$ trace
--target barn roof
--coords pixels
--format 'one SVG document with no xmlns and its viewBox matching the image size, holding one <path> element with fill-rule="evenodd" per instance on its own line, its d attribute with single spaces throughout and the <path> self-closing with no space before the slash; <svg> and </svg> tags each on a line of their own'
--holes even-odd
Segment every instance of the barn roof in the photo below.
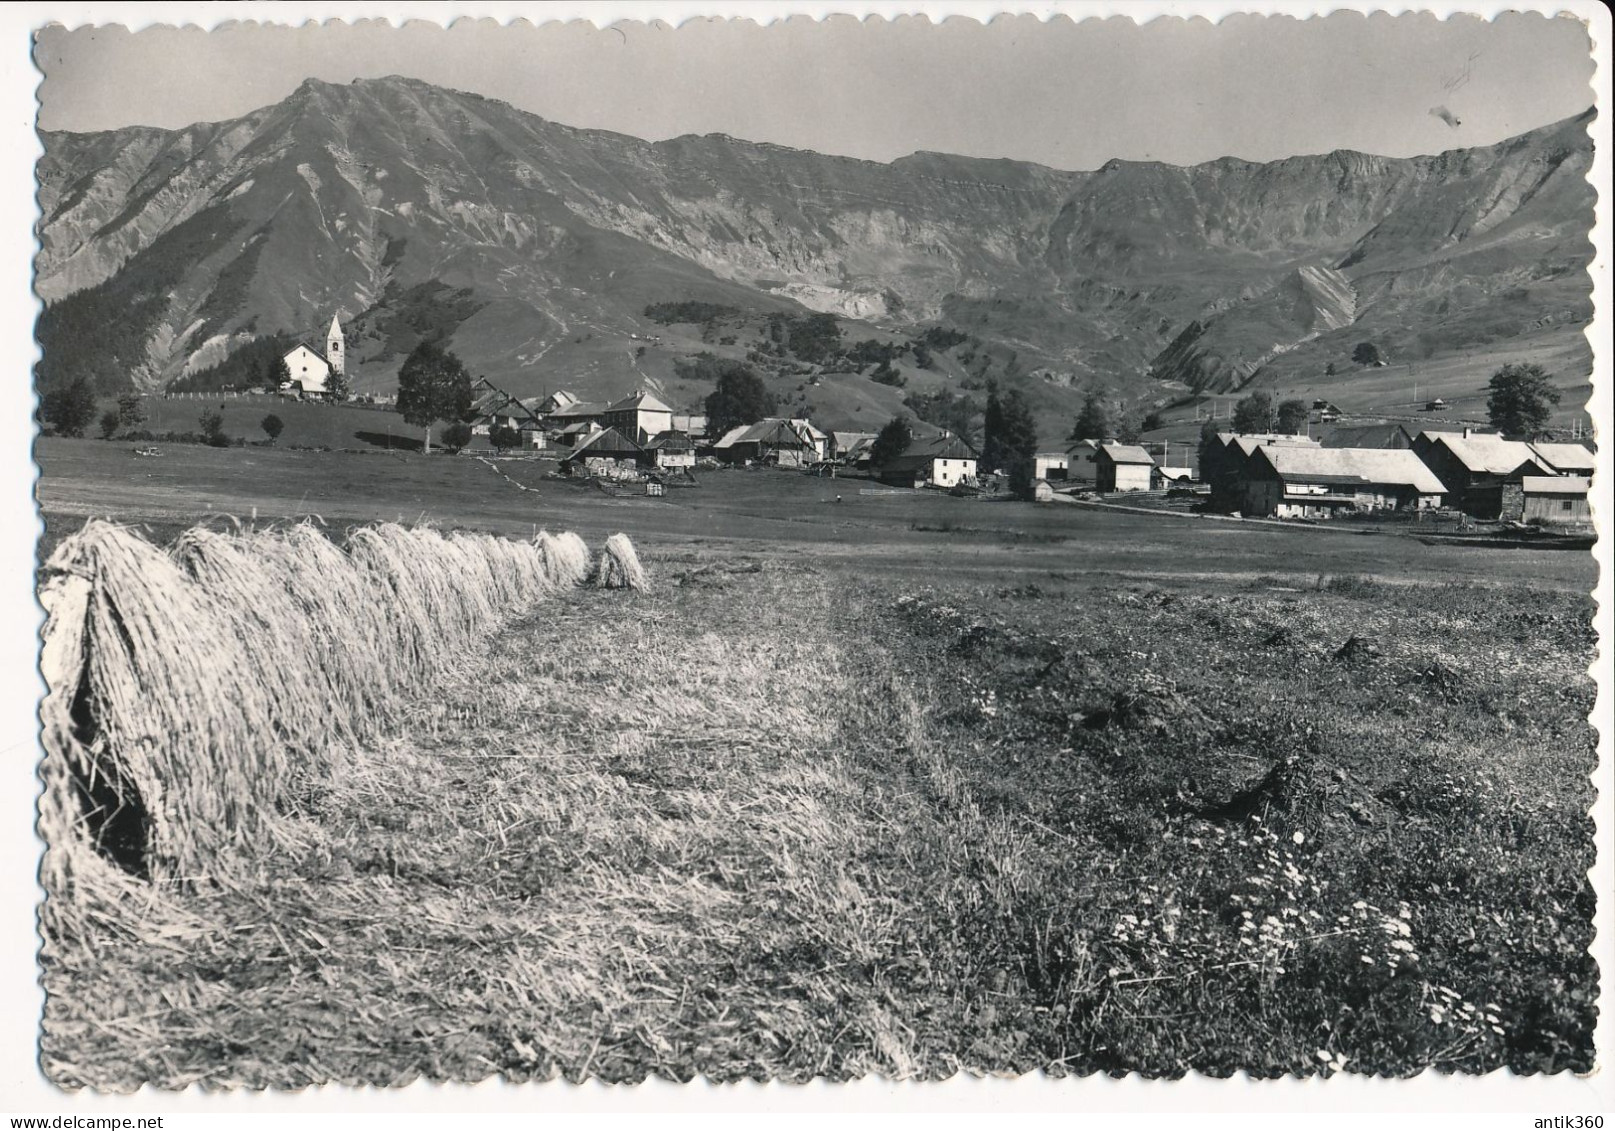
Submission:
<svg viewBox="0 0 1615 1131">
<path fill-rule="evenodd" d="M 646 449 L 652 449 L 681 452 L 694 450 L 694 445 L 687 433 L 677 430 L 668 430 L 659 434 L 646 445 Z"/>
<path fill-rule="evenodd" d="M 1260 448 L 1259 455 L 1285 480 L 1340 484 L 1369 484 L 1412 487 L 1422 494 L 1442 494 L 1448 490 L 1425 463 L 1409 449 L 1368 449 L 1275 446 Z"/>
<path fill-rule="evenodd" d="M 1420 438 L 1432 443 L 1444 445 L 1469 472 L 1505 475 L 1517 469 L 1526 462 L 1537 459 L 1537 454 L 1527 442 L 1508 440 L 1498 433 L 1451 433 L 1427 430 L 1420 432 Z"/>
<path fill-rule="evenodd" d="M 1264 447 L 1285 447 L 1318 448 L 1322 446 L 1320 441 L 1306 436 L 1274 433 L 1257 434 L 1218 433 L 1218 439 L 1227 447 L 1232 446 L 1247 456 Z"/>
<path fill-rule="evenodd" d="M 1124 465 L 1145 465 L 1154 466 L 1155 460 L 1141 446 L 1116 443 L 1106 443 L 1099 446 L 1099 451 L 1114 463 Z"/>
<path fill-rule="evenodd" d="M 775 448 L 814 448 L 813 440 L 794 422 L 777 418 L 771 418 L 732 429 L 717 441 L 714 447 L 718 449 L 726 449 L 738 444 L 752 443 L 765 444 Z"/>
<path fill-rule="evenodd" d="M 1400 423 L 1379 423 L 1335 428 L 1320 439 L 1324 448 L 1359 448 L 1380 449 L 1393 447 L 1399 434 L 1405 434 L 1403 427 Z"/>
<path fill-rule="evenodd" d="M 1590 479 L 1578 476 L 1523 476 L 1522 483 L 1524 493 L 1528 495 L 1552 495 L 1585 496 L 1590 492 Z"/>
<path fill-rule="evenodd" d="M 625 436 L 614 428 L 606 428 L 589 437 L 575 448 L 570 458 L 575 459 L 581 457 L 618 457 L 631 456 L 636 457 L 644 453 L 645 448 L 633 440 Z"/>
<path fill-rule="evenodd" d="M 612 412 L 632 411 L 661 412 L 672 413 L 672 408 L 647 391 L 640 390 L 607 406 L 605 411 Z"/>
<path fill-rule="evenodd" d="M 916 470 L 927 466 L 935 459 L 956 460 L 975 460 L 979 458 L 977 452 L 965 441 L 946 432 L 936 436 L 916 438 L 902 454 L 888 461 L 884 467 L 888 470 Z"/>
<path fill-rule="evenodd" d="M 1563 473 L 1584 472 L 1590 473 L 1595 470 L 1596 462 L 1595 454 L 1583 445 L 1575 443 L 1544 443 L 1532 443 L 1531 446 L 1553 470 Z"/>
<path fill-rule="evenodd" d="M 555 409 L 548 414 L 552 420 L 564 420 L 599 416 L 605 411 L 605 407 L 597 403 L 579 401 Z"/>
</svg>

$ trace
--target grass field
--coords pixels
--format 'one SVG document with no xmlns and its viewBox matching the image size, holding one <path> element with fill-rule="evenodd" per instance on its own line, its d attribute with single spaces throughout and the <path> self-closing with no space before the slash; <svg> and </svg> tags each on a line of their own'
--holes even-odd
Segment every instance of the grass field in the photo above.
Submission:
<svg viewBox="0 0 1615 1131">
<path fill-rule="evenodd" d="M 1588 1069 L 1596 987 L 1591 942 L 1592 656 L 1590 554 L 1428 547 L 1411 538 L 955 499 L 781 473 L 717 472 L 663 500 L 611 498 L 540 477 L 541 463 L 505 464 L 525 493 L 468 459 L 170 447 L 155 461 L 97 441 L 42 441 L 39 498 L 52 539 L 93 513 L 146 522 L 160 539 L 200 516 L 321 514 L 331 526 L 401 517 L 522 536 L 537 526 L 632 534 L 652 574 L 648 593 L 576 590 L 464 655 L 373 741 L 332 751 L 333 771 L 303 783 L 285 817 L 297 830 L 228 890 L 166 888 L 138 931 L 98 920 L 45 956 L 44 1067 L 63 1086 L 389 1084 L 415 1079 L 850 1077 L 872 1072 L 931 1078 L 959 1071 L 1306 1073 Z"/>
</svg>

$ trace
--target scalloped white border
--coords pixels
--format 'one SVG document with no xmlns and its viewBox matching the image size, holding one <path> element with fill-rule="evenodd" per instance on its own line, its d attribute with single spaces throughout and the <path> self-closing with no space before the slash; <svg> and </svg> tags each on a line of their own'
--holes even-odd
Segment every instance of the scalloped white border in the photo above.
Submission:
<svg viewBox="0 0 1615 1131">
<path fill-rule="evenodd" d="M 1588 1077 L 1445 1077 L 1429 1072 L 1411 1080 L 1214 1081 L 1199 1076 L 1181 1081 L 956 1078 L 941 1085 L 898 1084 L 872 1079 L 845 1085 L 676 1085 L 655 1080 L 634 1088 L 423 1084 L 392 1090 L 329 1088 L 296 1094 L 174 1095 L 144 1091 L 128 1098 L 63 1093 L 45 1081 L 36 1067 L 37 1021 L 43 999 L 36 980 L 35 706 L 43 689 L 36 668 L 39 613 L 33 597 L 33 546 L 39 530 L 33 499 L 31 366 L 37 302 L 32 292 L 36 88 L 39 79 L 30 57 L 33 30 L 48 23 L 194 24 L 208 28 L 228 20 L 291 22 L 387 18 L 447 22 L 461 17 L 533 20 L 588 19 L 601 26 L 626 19 L 678 23 L 693 17 L 740 17 L 763 23 L 786 15 L 963 16 L 984 21 L 1004 11 L 1037 15 L 1219 18 L 1242 11 L 1309 17 L 1358 6 L 1276 0 L 1244 4 L 1215 0 L 1068 0 L 1016 5 L 967 0 L 928 3 L 867 0 L 858 3 L 752 2 L 659 3 L 646 0 L 553 0 L 547 3 L 316 2 L 120 3 L 39 0 L 0 8 L 5 67 L 0 70 L 0 103 L 5 175 L 0 178 L 1 350 L 7 361 L 0 403 L 0 690 L 0 1108 L 0 1115 L 177 1115 L 169 1126 L 199 1126 L 255 1113 L 316 1115 L 320 1122 L 439 1123 L 450 1112 L 473 1112 L 515 1126 L 519 1113 L 639 1116 L 669 1111 L 680 1124 L 745 1113 L 880 1112 L 923 1118 L 979 1119 L 989 1111 L 1043 1119 L 1060 1112 L 1114 1113 L 1155 1125 L 1181 1122 L 1184 1113 L 1207 1113 L 1210 1126 L 1250 1128 L 1248 1112 L 1272 1127 L 1297 1110 L 1312 1124 L 1358 1125 L 1366 1112 L 1405 1126 L 1460 1112 L 1469 1127 L 1532 1128 L 1534 1117 L 1615 1112 L 1615 1011 L 1608 988 L 1615 977 L 1615 759 L 1610 758 L 1615 724 L 1611 539 L 1598 544 L 1599 693 L 1594 718 L 1600 728 L 1594 883 L 1602 1007 L 1595 1038 L 1600 1068 Z M 1602 530 L 1615 514 L 1610 281 L 1611 16 L 1599 0 L 1516 0 L 1506 4 L 1365 5 L 1359 10 L 1492 15 L 1508 10 L 1568 13 L 1588 23 L 1594 42 L 1596 119 L 1593 182 L 1598 190 L 1593 273 L 1595 367 L 1591 410 L 1601 442 L 1593 513 Z"/>
</svg>

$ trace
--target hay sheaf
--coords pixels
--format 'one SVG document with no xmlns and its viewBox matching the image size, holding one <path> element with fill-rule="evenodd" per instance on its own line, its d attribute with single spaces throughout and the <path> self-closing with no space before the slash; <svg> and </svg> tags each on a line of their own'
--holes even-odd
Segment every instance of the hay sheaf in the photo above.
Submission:
<svg viewBox="0 0 1615 1131">
<path fill-rule="evenodd" d="M 630 540 L 625 534 L 617 533 L 608 538 L 596 564 L 594 582 L 598 588 L 645 590 L 649 587 L 649 579 Z"/>
<path fill-rule="evenodd" d="M 51 844 L 45 876 L 50 891 L 71 891 L 75 853 L 114 859 L 135 873 L 189 880 L 214 878 L 256 851 L 272 850 L 287 829 L 276 815 L 288 805 L 294 783 L 327 775 L 332 744 L 359 740 L 384 721 L 404 696 L 564 584 L 577 584 L 588 572 L 588 551 L 576 534 L 544 535 L 534 543 L 387 524 L 351 530 L 345 551 L 312 526 L 223 533 L 198 527 L 182 534 L 168 553 L 123 526 L 94 520 L 62 542 L 44 569 L 41 599 L 47 610 L 42 666 L 49 690 L 41 710 L 46 753 L 40 827 Z"/>
</svg>

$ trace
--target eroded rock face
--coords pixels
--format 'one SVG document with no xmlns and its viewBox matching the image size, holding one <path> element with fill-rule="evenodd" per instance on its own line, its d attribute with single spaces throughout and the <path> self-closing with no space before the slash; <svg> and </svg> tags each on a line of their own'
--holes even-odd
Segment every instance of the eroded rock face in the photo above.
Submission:
<svg viewBox="0 0 1615 1131">
<path fill-rule="evenodd" d="M 453 327 L 453 344 L 478 370 L 501 380 L 580 332 L 643 330 L 642 308 L 656 300 L 701 299 L 761 310 L 806 308 L 897 327 L 943 318 L 1024 351 L 1027 364 L 1136 383 L 1152 363 L 1159 380 L 1220 389 L 1311 343 L 1418 316 L 1423 334 L 1484 334 L 1491 309 L 1506 301 L 1510 318 L 1580 324 L 1591 316 L 1584 275 L 1593 212 L 1585 116 L 1482 149 L 1396 160 L 1345 152 L 1261 164 L 1227 159 L 1188 168 L 1116 161 L 1086 174 L 925 152 L 884 165 L 708 135 L 655 142 L 557 125 L 499 102 L 391 77 L 336 86 L 311 80 L 282 102 L 228 123 L 43 136 L 38 291 L 51 303 L 100 284 L 114 285 L 139 312 L 146 355 L 130 374 L 147 387 L 172 378 L 243 334 L 313 330 L 337 311 L 350 320 L 430 281 L 475 295 L 475 332 Z"/>
</svg>

